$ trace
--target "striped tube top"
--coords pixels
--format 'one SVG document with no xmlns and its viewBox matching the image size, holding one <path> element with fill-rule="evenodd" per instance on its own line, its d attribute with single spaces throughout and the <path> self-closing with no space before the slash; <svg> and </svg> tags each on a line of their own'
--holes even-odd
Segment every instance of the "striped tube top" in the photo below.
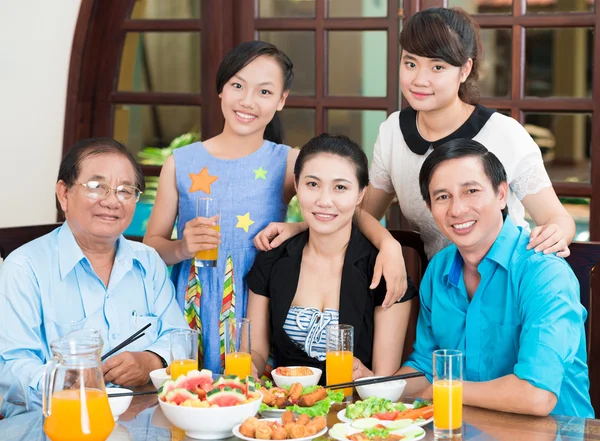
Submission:
<svg viewBox="0 0 600 441">
<path fill-rule="evenodd" d="M 323 311 L 313 307 L 306 307 L 292 306 L 289 310 L 283 328 L 292 341 L 295 343 L 311 357 L 324 362 L 326 355 L 326 327 L 331 324 L 339 324 L 339 313 L 336 309 L 327 308 Z"/>
</svg>

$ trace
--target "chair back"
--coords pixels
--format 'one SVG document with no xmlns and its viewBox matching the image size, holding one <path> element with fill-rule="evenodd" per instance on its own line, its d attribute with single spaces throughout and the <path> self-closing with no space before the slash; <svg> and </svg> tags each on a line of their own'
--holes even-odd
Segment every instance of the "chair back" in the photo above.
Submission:
<svg viewBox="0 0 600 441">
<path fill-rule="evenodd" d="M 594 324 L 594 320 L 600 321 L 600 299 L 594 300 L 593 295 L 595 291 L 600 292 L 600 266 L 596 265 L 600 263 L 600 242 L 573 242 L 570 246 L 571 255 L 566 259 L 575 273 L 580 285 L 580 297 L 582 305 L 586 308 L 588 315 L 585 328 L 587 341 L 588 364 L 590 383 L 590 394 L 592 405 L 598 414 L 600 410 L 600 323 Z"/>
<path fill-rule="evenodd" d="M 58 223 L 54 223 L 52 224 L 30 226 L 0 228 L 0 258 L 4 259 L 13 251 L 23 245 L 54 230 L 62 224 Z"/>
<path fill-rule="evenodd" d="M 419 289 L 420 283 L 427 267 L 428 261 L 426 253 L 425 255 L 424 245 L 418 232 L 409 230 L 389 230 L 392 235 L 403 247 L 403 254 L 407 269 L 407 272 L 416 288 Z M 402 354 L 402 362 L 406 361 L 407 357 L 411 354 L 416 336 L 416 327 L 419 310 L 419 299 L 416 298 L 411 301 L 411 311 Z"/>
</svg>

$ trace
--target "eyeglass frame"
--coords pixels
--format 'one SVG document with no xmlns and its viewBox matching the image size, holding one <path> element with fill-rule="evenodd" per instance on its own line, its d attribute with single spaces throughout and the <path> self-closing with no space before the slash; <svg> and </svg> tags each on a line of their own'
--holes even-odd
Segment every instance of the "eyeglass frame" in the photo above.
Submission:
<svg viewBox="0 0 600 441">
<path fill-rule="evenodd" d="M 116 199 L 121 203 L 128 203 L 133 200 L 136 204 L 140 198 L 143 193 L 140 189 L 133 185 L 120 185 L 114 188 L 109 185 L 97 180 L 90 180 L 86 184 L 78 181 L 74 183 L 80 185 L 87 189 L 87 196 L 91 199 L 100 201 L 108 198 L 111 192 L 114 192 Z M 99 198 L 92 197 L 93 194 L 89 186 L 90 182 L 95 182 L 101 185 L 107 185 L 107 190 L 105 192 L 103 197 L 97 197 Z M 118 191 L 125 187 L 129 187 L 134 189 L 137 193 L 132 198 L 128 199 L 123 199 L 119 198 Z"/>
</svg>

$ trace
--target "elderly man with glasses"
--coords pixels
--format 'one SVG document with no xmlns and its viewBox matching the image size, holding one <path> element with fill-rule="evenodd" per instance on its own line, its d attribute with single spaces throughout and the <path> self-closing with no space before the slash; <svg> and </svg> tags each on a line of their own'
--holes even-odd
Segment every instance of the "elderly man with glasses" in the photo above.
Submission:
<svg viewBox="0 0 600 441">
<path fill-rule="evenodd" d="M 130 224 L 144 184 L 141 168 L 123 145 L 109 138 L 85 140 L 73 146 L 61 163 L 56 188 L 57 203 L 67 221 L 54 231 L 15 250 L 0 267 L 0 394 L 4 397 L 0 413 L 7 417 L 41 406 L 41 378 L 45 365 L 52 357 L 50 342 L 82 327 L 98 329 L 104 340 L 103 353 L 113 348 L 143 326 L 150 324 L 143 337 L 103 362 L 104 381 L 127 386 L 141 385 L 148 382 L 150 370 L 165 367 L 169 354 L 168 332 L 176 328 L 186 328 L 187 324 L 174 297 L 174 290 L 165 265 L 155 250 L 139 243 L 126 240 L 122 234 Z"/>
</svg>

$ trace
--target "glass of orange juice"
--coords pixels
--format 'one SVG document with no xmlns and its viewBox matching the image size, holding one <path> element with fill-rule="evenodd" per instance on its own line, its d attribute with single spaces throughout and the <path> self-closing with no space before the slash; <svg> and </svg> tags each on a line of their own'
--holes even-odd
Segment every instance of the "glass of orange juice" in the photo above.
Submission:
<svg viewBox="0 0 600 441">
<path fill-rule="evenodd" d="M 225 321 L 225 375 L 237 375 L 241 380 L 252 374 L 251 344 L 250 337 L 250 319 L 242 319 L 232 318 Z"/>
<path fill-rule="evenodd" d="M 217 199 L 205 197 L 197 199 L 197 203 L 196 216 L 199 217 L 212 218 L 216 216 L 217 225 L 208 227 L 220 232 L 220 207 Z M 198 267 L 216 267 L 218 258 L 218 245 L 214 248 L 206 250 L 201 250 L 195 253 L 195 265 Z"/>
<path fill-rule="evenodd" d="M 329 325 L 326 329 L 326 381 L 328 385 L 343 383 L 352 381 L 353 367 L 353 344 L 354 330 L 352 325 L 337 324 L 339 325 Z M 342 389 L 345 397 L 345 401 L 350 401 L 352 396 L 352 387 Z"/>
<path fill-rule="evenodd" d="M 433 391 L 434 413 L 434 438 L 441 439 L 462 438 L 462 432 L 463 376 L 462 378 L 463 356 L 461 351 L 455 350 L 442 349 L 433 352 Z"/>
<path fill-rule="evenodd" d="M 189 371 L 198 369 L 198 353 L 199 335 L 198 330 L 192 329 L 178 329 L 173 331 L 169 334 L 170 342 L 170 368 L 171 378 L 175 380 L 182 375 L 186 375 Z"/>
</svg>

